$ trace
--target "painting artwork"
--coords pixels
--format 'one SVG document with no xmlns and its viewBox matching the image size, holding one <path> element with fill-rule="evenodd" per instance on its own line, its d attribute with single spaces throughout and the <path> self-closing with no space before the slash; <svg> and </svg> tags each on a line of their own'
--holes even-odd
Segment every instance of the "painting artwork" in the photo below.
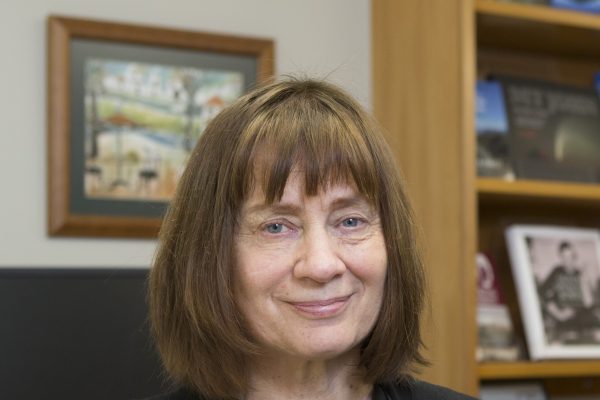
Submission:
<svg viewBox="0 0 600 400">
<path fill-rule="evenodd" d="M 173 195 L 178 180 L 194 146 L 210 119 L 244 92 L 244 78 L 241 73 L 233 71 L 218 71 L 102 59 L 91 59 L 85 63 L 85 196 L 89 198 L 108 198 L 134 200 L 168 201 Z"/>
<path fill-rule="evenodd" d="M 48 192 L 48 232 L 49 236 L 156 238 L 163 218 L 194 148 L 206 127 L 219 112 L 253 87 L 272 77 L 274 65 L 274 43 L 271 39 L 219 34 L 50 15 L 48 19 Z"/>
</svg>

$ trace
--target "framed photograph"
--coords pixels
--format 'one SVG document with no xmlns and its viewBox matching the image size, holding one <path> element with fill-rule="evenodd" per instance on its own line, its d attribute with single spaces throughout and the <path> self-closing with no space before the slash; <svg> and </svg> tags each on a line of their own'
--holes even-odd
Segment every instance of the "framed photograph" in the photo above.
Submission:
<svg viewBox="0 0 600 400">
<path fill-rule="evenodd" d="M 507 244 L 528 346 L 531 359 L 568 358 L 600 358 L 600 235 L 598 231 L 590 229 L 542 226 L 516 225 L 509 227 L 506 231 Z"/>
<path fill-rule="evenodd" d="M 273 75 L 274 45 L 273 40 L 215 34 L 51 16 L 48 22 L 48 235 L 124 237 L 156 237 L 163 215 L 192 149 L 209 121 L 223 108 L 256 84 Z"/>
</svg>

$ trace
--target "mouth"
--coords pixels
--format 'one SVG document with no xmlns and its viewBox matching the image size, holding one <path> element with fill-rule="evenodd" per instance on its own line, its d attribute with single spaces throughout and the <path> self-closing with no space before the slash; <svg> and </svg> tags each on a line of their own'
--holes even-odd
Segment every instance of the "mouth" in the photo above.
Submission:
<svg viewBox="0 0 600 400">
<path fill-rule="evenodd" d="M 288 302 L 294 310 L 305 316 L 316 319 L 329 318 L 336 316 L 342 313 L 350 301 L 352 295 L 339 297 L 323 300 L 295 302 Z"/>
</svg>

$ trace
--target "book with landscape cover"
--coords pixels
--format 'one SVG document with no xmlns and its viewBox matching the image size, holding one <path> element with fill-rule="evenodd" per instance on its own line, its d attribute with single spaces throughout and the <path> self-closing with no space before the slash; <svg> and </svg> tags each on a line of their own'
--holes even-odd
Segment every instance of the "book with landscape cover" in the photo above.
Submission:
<svg viewBox="0 0 600 400">
<path fill-rule="evenodd" d="M 513 179 L 514 175 L 510 162 L 510 152 L 508 136 L 508 125 L 502 88 L 498 82 L 494 81 L 485 81 L 479 80 L 476 86 L 476 120 L 477 142 L 477 171 L 479 176 L 483 176 L 500 177 L 506 179 Z"/>
</svg>

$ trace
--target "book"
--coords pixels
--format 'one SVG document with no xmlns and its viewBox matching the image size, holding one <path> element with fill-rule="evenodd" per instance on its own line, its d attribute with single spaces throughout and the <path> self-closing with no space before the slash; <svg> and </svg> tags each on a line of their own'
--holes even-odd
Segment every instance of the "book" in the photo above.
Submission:
<svg viewBox="0 0 600 400">
<path fill-rule="evenodd" d="M 477 316 L 478 330 L 478 346 L 476 351 L 477 361 L 489 361 L 494 360 L 513 361 L 519 358 L 519 350 L 515 339 L 512 321 L 501 287 L 497 269 L 488 256 L 483 253 L 477 253 L 478 297 Z"/>
<path fill-rule="evenodd" d="M 550 0 L 550 5 L 554 7 L 561 8 L 576 10 L 585 12 L 596 13 L 600 13 L 600 0 Z"/>
<path fill-rule="evenodd" d="M 582 88 L 541 81 L 508 77 L 497 77 L 503 87 L 509 126 L 512 165 L 518 178 L 580 182 L 600 182 L 600 104 L 596 91 L 591 88 Z"/>
<path fill-rule="evenodd" d="M 480 396 L 481 400 L 546 400 L 548 399 L 543 386 L 541 383 L 533 382 L 522 382 L 518 383 L 485 383 L 481 385 Z"/>
<path fill-rule="evenodd" d="M 553 358 L 600 358 L 600 234 L 599 230 L 573 227 L 522 225 L 512 225 L 505 231 L 506 239 L 530 356 L 533 360 Z"/>
<path fill-rule="evenodd" d="M 508 124 L 503 93 L 500 83 L 495 81 L 485 81 L 479 80 L 476 84 L 476 121 L 477 143 L 477 171 L 479 176 L 501 177 L 505 179 L 514 179 L 514 174 L 510 162 L 510 153 L 508 133 Z"/>
</svg>

